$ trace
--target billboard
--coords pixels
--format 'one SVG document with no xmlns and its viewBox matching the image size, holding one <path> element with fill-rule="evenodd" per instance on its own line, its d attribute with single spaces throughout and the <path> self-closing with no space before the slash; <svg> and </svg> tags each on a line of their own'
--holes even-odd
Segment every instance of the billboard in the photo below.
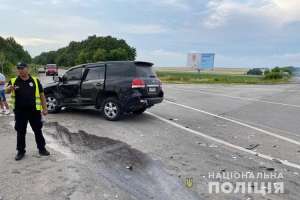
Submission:
<svg viewBox="0 0 300 200">
<path fill-rule="evenodd" d="M 187 56 L 187 68 L 200 69 L 213 69 L 214 65 L 214 60 L 215 54 L 213 53 L 188 53 Z"/>
</svg>

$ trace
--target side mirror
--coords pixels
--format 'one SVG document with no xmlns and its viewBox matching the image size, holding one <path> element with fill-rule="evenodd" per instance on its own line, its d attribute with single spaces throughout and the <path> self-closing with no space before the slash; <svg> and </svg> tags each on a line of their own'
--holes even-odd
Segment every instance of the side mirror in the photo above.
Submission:
<svg viewBox="0 0 300 200">
<path fill-rule="evenodd" d="M 53 79 L 53 81 L 58 82 L 62 82 L 62 78 L 57 76 L 54 76 Z"/>
</svg>

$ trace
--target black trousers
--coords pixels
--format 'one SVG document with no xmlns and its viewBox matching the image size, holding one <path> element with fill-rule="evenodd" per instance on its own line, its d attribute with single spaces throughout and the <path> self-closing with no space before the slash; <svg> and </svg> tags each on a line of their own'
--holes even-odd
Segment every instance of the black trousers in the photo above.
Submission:
<svg viewBox="0 0 300 200">
<path fill-rule="evenodd" d="M 17 147 L 16 149 L 20 152 L 24 152 L 25 154 L 26 143 L 25 139 L 27 126 L 28 122 L 29 122 L 32 129 L 35 135 L 36 145 L 37 143 L 37 148 L 40 150 L 45 150 L 45 140 L 43 136 L 42 131 L 43 124 L 41 120 L 41 112 L 36 110 L 14 110 L 15 118 L 15 129 L 17 132 Z"/>
</svg>

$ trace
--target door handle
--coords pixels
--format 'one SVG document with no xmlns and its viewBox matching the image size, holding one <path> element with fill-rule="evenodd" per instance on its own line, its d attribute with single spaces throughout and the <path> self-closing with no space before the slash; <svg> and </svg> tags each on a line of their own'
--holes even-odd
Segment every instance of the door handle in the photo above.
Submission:
<svg viewBox="0 0 300 200">
<path fill-rule="evenodd" d="M 101 83 L 97 83 L 96 86 L 101 86 L 102 84 Z"/>
</svg>

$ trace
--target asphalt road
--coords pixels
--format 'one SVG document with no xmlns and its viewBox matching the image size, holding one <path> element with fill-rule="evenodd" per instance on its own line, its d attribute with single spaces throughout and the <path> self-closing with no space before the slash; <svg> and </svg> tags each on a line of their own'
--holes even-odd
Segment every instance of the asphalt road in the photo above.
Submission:
<svg viewBox="0 0 300 200">
<path fill-rule="evenodd" d="M 105 120 L 100 111 L 90 108 L 63 109 L 60 113 L 48 115 L 43 129 L 47 142 L 47 146 L 52 155 L 48 157 L 38 157 L 35 147 L 33 134 L 28 134 L 28 150 L 25 158 L 19 162 L 14 161 L 15 135 L 13 129 L 13 116 L 0 116 L 1 121 L 4 125 L 0 128 L 4 138 L 0 143 L 1 156 L 0 187 L 0 199 L 27 199 L 33 195 L 35 199 L 230 199 L 299 199 L 300 179 L 300 151 L 299 130 L 300 89 L 299 80 L 295 79 L 291 84 L 265 85 L 186 85 L 162 84 L 165 95 L 164 102 L 151 108 L 141 115 L 127 114 L 120 121 L 112 122 Z M 50 82 L 52 77 L 47 77 L 42 74 L 40 79 L 43 83 Z M 211 184 L 219 184 L 219 190 L 208 191 Z M 278 193 L 274 193 L 276 187 L 281 184 L 285 187 Z M 193 187 L 187 187 L 186 179 L 193 179 Z M 246 191 L 242 191 L 239 186 L 246 184 Z M 258 182 L 258 187 L 252 185 Z"/>
</svg>

